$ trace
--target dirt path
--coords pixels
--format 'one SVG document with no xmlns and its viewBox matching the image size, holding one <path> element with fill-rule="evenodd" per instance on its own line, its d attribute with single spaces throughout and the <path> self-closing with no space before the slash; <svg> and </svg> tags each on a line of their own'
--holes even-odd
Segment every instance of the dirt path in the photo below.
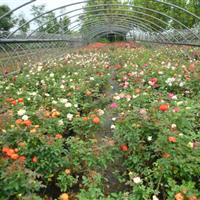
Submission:
<svg viewBox="0 0 200 200">
<path fill-rule="evenodd" d="M 121 174 L 125 169 L 123 169 L 122 164 L 122 160 L 117 159 L 119 158 L 114 158 L 114 161 L 109 161 L 111 162 L 107 164 L 107 168 L 106 169 L 101 171 L 101 174 L 104 178 L 104 193 L 105 195 L 109 195 L 109 194 L 126 190 L 128 188 L 124 184 L 119 182 L 115 173 L 117 172 Z M 97 142 L 98 146 L 100 149 L 110 145 L 110 149 L 114 145 L 113 132 L 111 125 L 113 125 L 113 118 L 117 118 L 118 114 L 115 110 L 110 108 L 110 104 L 106 107 L 104 117 L 105 115 L 105 121 L 100 130 L 96 135 Z M 109 81 L 109 85 L 106 92 L 106 96 L 110 99 L 110 103 L 112 103 L 114 94 L 118 92 L 119 92 L 119 87 L 117 81 L 115 81 L 116 77 L 116 72 L 113 66 L 110 70 L 111 76 Z"/>
</svg>

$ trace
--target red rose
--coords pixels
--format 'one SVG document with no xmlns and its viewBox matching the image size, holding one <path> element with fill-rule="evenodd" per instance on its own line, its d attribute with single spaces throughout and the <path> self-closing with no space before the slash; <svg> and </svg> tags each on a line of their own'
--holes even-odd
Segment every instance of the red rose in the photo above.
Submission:
<svg viewBox="0 0 200 200">
<path fill-rule="evenodd" d="M 120 150 L 125 152 L 128 151 L 128 146 L 126 144 L 122 144 L 121 146 L 120 144 Z"/>
<path fill-rule="evenodd" d="M 35 155 L 32 159 L 32 162 L 35 163 L 38 161 L 37 157 Z"/>
<path fill-rule="evenodd" d="M 24 102 L 23 98 L 19 98 L 18 101 L 19 103 L 23 103 Z"/>
<path fill-rule="evenodd" d="M 188 197 L 188 200 L 198 200 L 197 196 L 195 195 L 192 197 Z"/>
<path fill-rule="evenodd" d="M 162 104 L 161 106 L 160 104 L 159 110 L 163 112 L 165 112 L 169 110 L 169 104 Z"/>
</svg>

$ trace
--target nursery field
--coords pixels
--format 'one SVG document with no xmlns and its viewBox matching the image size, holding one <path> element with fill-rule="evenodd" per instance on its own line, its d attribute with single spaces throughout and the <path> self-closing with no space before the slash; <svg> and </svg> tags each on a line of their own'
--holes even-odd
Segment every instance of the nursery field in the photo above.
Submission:
<svg viewBox="0 0 200 200">
<path fill-rule="evenodd" d="M 10 76 L 0 79 L 0 146 L 1 150 L 0 165 L 0 200 L 157 200 L 199 200 L 200 194 L 200 61 L 194 57 L 191 49 L 191 56 L 184 56 L 184 48 L 148 48 L 138 45 L 129 46 L 120 44 L 115 46 L 107 45 L 94 45 L 68 53 L 64 57 L 45 64 L 39 63 L 30 68 L 25 68 L 23 72 L 15 76 Z"/>
</svg>

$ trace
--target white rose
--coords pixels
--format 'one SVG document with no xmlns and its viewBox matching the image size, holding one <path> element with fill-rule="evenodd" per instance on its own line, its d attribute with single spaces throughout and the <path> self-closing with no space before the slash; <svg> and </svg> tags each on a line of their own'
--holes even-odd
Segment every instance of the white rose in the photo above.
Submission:
<svg viewBox="0 0 200 200">
<path fill-rule="evenodd" d="M 52 103 L 52 104 L 56 105 L 54 104 L 57 104 L 57 101 L 53 100 Z"/>
<path fill-rule="evenodd" d="M 59 120 L 58 123 L 60 126 L 63 126 L 64 124 L 63 120 Z"/>
<path fill-rule="evenodd" d="M 172 124 L 171 127 L 171 128 L 175 129 L 177 127 L 176 124 Z"/>
<path fill-rule="evenodd" d="M 24 120 L 28 120 L 30 118 L 26 115 L 23 115 L 22 119 Z"/>
<path fill-rule="evenodd" d="M 26 112 L 26 110 L 20 109 L 18 112 L 18 116 L 23 116 Z"/>
<path fill-rule="evenodd" d="M 98 110 L 98 115 L 100 116 L 104 115 L 104 111 L 101 109 Z"/>
<path fill-rule="evenodd" d="M 52 73 L 51 72 L 50 77 L 54 77 L 54 73 Z"/>
<path fill-rule="evenodd" d="M 45 96 L 49 97 L 50 95 L 47 93 L 45 93 Z"/>
<path fill-rule="evenodd" d="M 67 119 L 71 121 L 73 119 L 73 115 L 69 113 L 68 115 L 67 113 Z"/>
<path fill-rule="evenodd" d="M 68 99 L 60 99 L 60 102 L 66 104 L 68 101 Z"/>
<path fill-rule="evenodd" d="M 153 196 L 152 200 L 159 200 L 157 196 L 153 195 Z"/>
<path fill-rule="evenodd" d="M 64 89 L 65 87 L 66 86 L 62 85 L 61 84 L 60 89 Z"/>
<path fill-rule="evenodd" d="M 150 141 L 152 141 L 152 136 L 148 136 L 147 140 Z"/>
<path fill-rule="evenodd" d="M 111 125 L 111 129 L 115 129 L 115 125 Z"/>
<path fill-rule="evenodd" d="M 134 177 L 133 179 L 134 183 L 138 184 L 142 182 L 141 178 L 139 177 Z"/>
<path fill-rule="evenodd" d="M 66 108 L 68 108 L 72 106 L 73 105 L 69 102 L 68 101 L 65 105 Z"/>
</svg>

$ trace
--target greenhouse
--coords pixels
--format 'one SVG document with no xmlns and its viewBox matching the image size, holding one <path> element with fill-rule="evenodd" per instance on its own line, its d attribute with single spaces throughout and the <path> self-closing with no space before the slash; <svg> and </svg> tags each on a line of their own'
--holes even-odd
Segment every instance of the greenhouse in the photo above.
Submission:
<svg viewBox="0 0 200 200">
<path fill-rule="evenodd" d="M 0 0 L 0 146 L 1 150 L 0 165 L 0 200 L 196 200 L 200 199 L 200 36 L 200 0 L 57 0 Z"/>
</svg>

